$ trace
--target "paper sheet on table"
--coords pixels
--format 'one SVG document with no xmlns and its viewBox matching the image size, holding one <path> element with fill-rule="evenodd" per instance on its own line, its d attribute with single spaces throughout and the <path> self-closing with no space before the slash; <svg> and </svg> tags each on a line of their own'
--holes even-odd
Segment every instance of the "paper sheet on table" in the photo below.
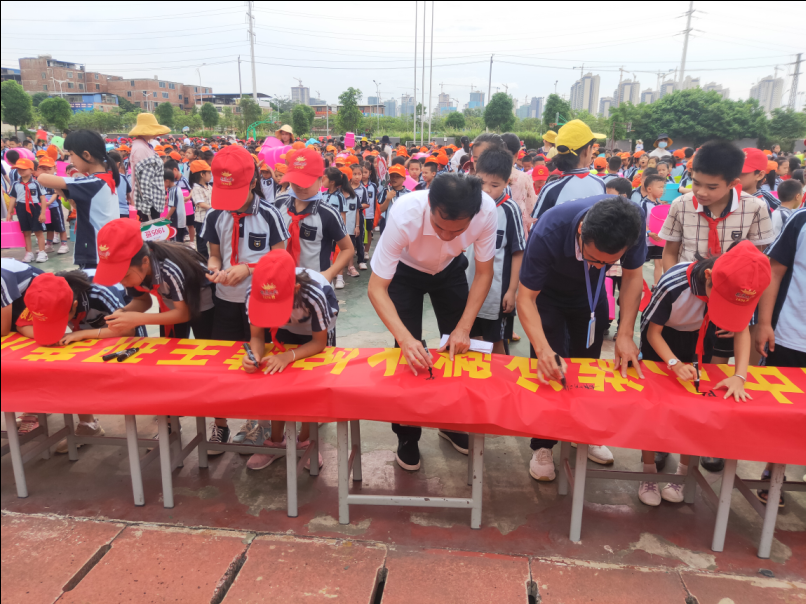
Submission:
<svg viewBox="0 0 806 604">
<path fill-rule="evenodd" d="M 476 340 L 470 340 L 470 351 L 479 352 L 485 354 L 491 354 L 493 350 L 493 343 Z M 440 343 L 440 348 L 446 345 L 448 341 L 450 336 L 443 334 Z"/>
</svg>

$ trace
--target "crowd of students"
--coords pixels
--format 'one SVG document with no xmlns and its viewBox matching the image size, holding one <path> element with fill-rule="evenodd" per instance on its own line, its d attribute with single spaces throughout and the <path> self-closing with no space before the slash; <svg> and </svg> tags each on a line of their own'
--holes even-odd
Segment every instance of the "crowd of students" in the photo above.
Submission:
<svg viewBox="0 0 806 604">
<path fill-rule="evenodd" d="M 15 330 L 48 346 L 84 339 L 144 335 L 146 326 L 158 326 L 161 336 L 249 342 L 256 357 L 243 356 L 245 372 L 281 373 L 289 364 L 336 345 L 337 291 L 372 266 L 368 297 L 415 373 L 433 366 L 433 358 L 422 341 L 423 298 L 428 293 L 450 356 L 467 352 L 472 338 L 492 343 L 494 353 L 507 353 L 517 311 L 538 363 L 538 380 L 561 379 L 568 357 L 599 358 L 609 322 L 602 282 L 609 275 L 618 287 L 620 314 L 615 338 L 615 369 L 625 375 L 629 363 L 642 375 L 640 358 L 661 362 L 684 381 L 699 381 L 699 365 L 735 359 L 735 374 L 716 385 L 738 401 L 750 398 L 744 387 L 749 364 L 806 367 L 806 330 L 798 314 L 806 296 L 806 211 L 802 207 L 804 179 L 798 156 L 711 141 L 698 149 L 672 149 L 673 139 L 660 133 L 650 153 L 600 149 L 589 127 L 577 119 L 545 135 L 540 149 L 526 149 L 516 135 L 485 133 L 456 145 L 411 145 L 359 138 L 348 148 L 342 137 L 296 140 L 290 125 L 281 127 L 274 136 L 290 149 L 271 166 L 262 159 L 262 140 L 175 138 L 149 114 L 141 114 L 128 139 L 105 140 L 87 129 L 69 133 L 62 150 L 41 140 L 23 154 L 3 140 L 4 220 L 17 219 L 27 246 L 22 261 L 2 259 L 2 335 Z M 215 418 L 209 441 L 283 446 L 283 423 L 248 419 L 233 436 L 225 418 Z M 398 464 L 411 472 L 420 468 L 420 428 L 395 424 Z M 555 478 L 551 439 L 533 438 L 529 475 L 542 482 Z M 29 263 L 46 261 L 48 252 L 67 253 L 67 207 L 78 270 L 48 275 Z M 640 482 L 639 499 L 649 505 L 683 501 L 683 485 Z M 650 300 L 640 319 L 640 348 L 633 339 L 647 261 L 655 266 Z M 140 224 L 164 218 L 171 224 L 170 241 L 143 241 Z M 613 464 L 613 455 L 605 444 L 589 446 L 589 457 L 599 464 Z M 94 415 L 81 415 L 77 434 L 104 434 Z M 644 451 L 644 472 L 657 473 L 667 453 Z M 468 454 L 467 434 L 439 431 L 457 451 Z M 274 462 L 274 455 L 254 454 L 246 466 L 256 471 Z M 662 228 L 649 229 L 651 215 L 666 204 Z M 36 427 L 35 414 L 20 417 L 21 431 Z M 303 424 L 297 446 L 307 447 L 309 428 Z M 718 471 L 721 460 L 704 458 L 705 467 Z M 685 475 L 689 458 L 682 455 L 676 473 Z M 58 161 L 65 160 L 65 176 L 55 175 Z M 33 255 L 32 232 L 39 248 Z"/>
</svg>

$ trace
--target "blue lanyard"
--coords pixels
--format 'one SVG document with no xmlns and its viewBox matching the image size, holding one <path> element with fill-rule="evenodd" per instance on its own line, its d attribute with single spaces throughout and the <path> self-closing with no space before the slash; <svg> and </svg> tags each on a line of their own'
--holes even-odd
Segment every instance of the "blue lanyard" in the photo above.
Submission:
<svg viewBox="0 0 806 604">
<path fill-rule="evenodd" d="M 585 279 L 589 304 L 591 312 L 591 318 L 594 318 L 596 308 L 600 294 L 606 271 L 606 265 L 601 268 L 597 287 L 595 297 L 592 297 L 590 280 L 589 275 L 589 266 L 588 261 L 584 260 L 586 275 Z"/>
</svg>

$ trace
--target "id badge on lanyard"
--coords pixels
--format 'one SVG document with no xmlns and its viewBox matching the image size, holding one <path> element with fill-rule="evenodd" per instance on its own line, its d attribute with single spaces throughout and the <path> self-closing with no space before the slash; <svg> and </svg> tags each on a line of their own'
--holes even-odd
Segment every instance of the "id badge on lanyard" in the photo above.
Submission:
<svg viewBox="0 0 806 604">
<path fill-rule="evenodd" d="M 600 270 L 599 278 L 595 294 L 592 298 L 591 287 L 589 273 L 589 265 L 587 261 L 584 261 L 585 271 L 585 279 L 588 299 L 591 312 L 590 318 L 587 331 L 587 340 L 586 347 L 589 348 L 593 345 L 595 339 L 596 325 L 595 311 L 601 291 L 606 271 L 606 266 L 603 266 Z"/>
</svg>

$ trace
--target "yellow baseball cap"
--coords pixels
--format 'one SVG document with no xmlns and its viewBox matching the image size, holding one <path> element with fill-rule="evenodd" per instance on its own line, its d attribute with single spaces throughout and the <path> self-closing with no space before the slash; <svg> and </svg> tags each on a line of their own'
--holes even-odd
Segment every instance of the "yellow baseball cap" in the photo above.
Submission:
<svg viewBox="0 0 806 604">
<path fill-rule="evenodd" d="M 566 154 L 571 153 L 576 155 L 576 150 L 586 145 L 596 138 L 589 126 L 579 119 L 575 119 L 562 126 L 559 130 L 556 139 L 557 152 L 560 154 Z"/>
</svg>

